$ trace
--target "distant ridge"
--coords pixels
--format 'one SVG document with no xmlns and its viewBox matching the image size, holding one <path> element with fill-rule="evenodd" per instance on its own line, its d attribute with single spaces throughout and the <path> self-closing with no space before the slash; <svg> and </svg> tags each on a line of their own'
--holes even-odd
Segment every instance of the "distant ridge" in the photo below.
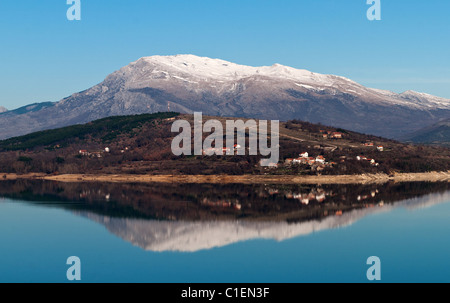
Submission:
<svg viewBox="0 0 450 303">
<path fill-rule="evenodd" d="M 404 141 L 409 141 L 415 143 L 432 144 L 445 146 L 450 147 L 450 118 L 445 120 L 438 123 L 415 132 L 409 135 L 404 137 Z"/>
<path fill-rule="evenodd" d="M 57 103 L 53 102 L 43 102 L 39 103 L 35 103 L 18 108 L 10 111 L 5 108 L 4 107 L 0 107 L 0 114 L 4 115 L 0 117 L 10 117 L 25 114 L 39 111 L 46 108 L 52 107 Z M 1 108 L 5 109 L 2 112 Z"/>
</svg>

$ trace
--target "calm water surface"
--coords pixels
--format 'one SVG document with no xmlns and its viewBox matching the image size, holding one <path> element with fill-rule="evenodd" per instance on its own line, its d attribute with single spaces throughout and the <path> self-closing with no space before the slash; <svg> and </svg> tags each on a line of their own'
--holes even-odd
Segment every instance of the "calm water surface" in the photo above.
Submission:
<svg viewBox="0 0 450 303">
<path fill-rule="evenodd" d="M 66 282 L 67 261 L 68 256 L 78 256 L 82 262 L 82 282 L 366 282 L 367 258 L 376 255 L 382 260 L 382 282 L 450 282 L 450 188 L 448 183 L 410 183 L 374 185 L 329 185 L 317 186 L 251 185 L 97 184 L 93 183 L 67 184 L 51 182 L 3 181 L 0 185 L 0 282 Z"/>
</svg>

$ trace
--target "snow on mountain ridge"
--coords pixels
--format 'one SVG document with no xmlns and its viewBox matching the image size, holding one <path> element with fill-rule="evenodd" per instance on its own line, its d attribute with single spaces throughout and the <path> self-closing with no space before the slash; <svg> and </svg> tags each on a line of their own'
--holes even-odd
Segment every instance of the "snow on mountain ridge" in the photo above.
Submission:
<svg viewBox="0 0 450 303">
<path fill-rule="evenodd" d="M 450 99 L 447 99 L 431 95 L 426 93 L 418 92 L 411 90 L 409 90 L 398 95 L 402 98 L 404 98 L 409 100 L 413 99 L 411 100 L 415 103 L 418 104 L 432 108 L 434 107 L 439 108 L 444 108 L 449 109 L 450 107 Z"/>
<path fill-rule="evenodd" d="M 253 76 L 265 76 L 273 78 L 289 79 L 294 80 L 300 80 L 317 84 L 328 85 L 332 85 L 336 79 L 346 79 L 338 76 L 320 74 L 301 69 L 297 69 L 279 64 L 275 64 L 271 66 L 256 67 L 241 65 L 219 59 L 213 59 L 205 57 L 199 57 L 192 55 L 177 55 L 175 56 L 154 56 L 142 58 L 132 63 L 132 65 L 142 61 L 157 66 L 163 65 L 167 70 L 171 70 L 183 74 L 187 74 L 193 77 L 205 79 L 236 80 Z"/>
</svg>

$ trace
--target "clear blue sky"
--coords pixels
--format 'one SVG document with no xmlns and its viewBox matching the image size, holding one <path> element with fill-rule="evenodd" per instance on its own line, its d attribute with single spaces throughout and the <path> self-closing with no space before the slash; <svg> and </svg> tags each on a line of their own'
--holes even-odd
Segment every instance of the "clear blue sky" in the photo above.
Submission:
<svg viewBox="0 0 450 303">
<path fill-rule="evenodd" d="M 66 17 L 68 6 L 65 0 L 1 0 L 0 5 L 0 55 L 2 61 L 0 75 L 0 104 L 11 109 L 34 102 L 55 101 L 101 82 L 108 74 L 141 57 L 155 55 L 193 54 L 227 60 L 242 64 L 257 66 L 278 63 L 321 73 L 342 75 L 368 86 L 400 92 L 411 89 L 450 98 L 450 0 L 382 0 L 382 20 L 370 22 L 366 17 L 368 6 L 365 0 L 180 0 L 82 0 L 82 21 L 68 21 Z"/>
</svg>

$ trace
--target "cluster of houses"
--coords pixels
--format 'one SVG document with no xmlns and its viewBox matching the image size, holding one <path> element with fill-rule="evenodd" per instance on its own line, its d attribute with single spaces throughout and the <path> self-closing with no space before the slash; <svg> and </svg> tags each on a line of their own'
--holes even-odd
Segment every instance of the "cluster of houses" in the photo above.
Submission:
<svg viewBox="0 0 450 303">
<path fill-rule="evenodd" d="M 357 156 L 356 159 L 358 161 L 366 161 L 370 162 L 371 165 L 375 166 L 379 166 L 379 162 L 378 164 L 375 159 L 368 158 L 364 156 Z"/>
<path fill-rule="evenodd" d="M 294 159 L 290 158 L 286 159 L 285 162 L 286 165 L 296 165 L 305 164 L 311 166 L 317 166 L 323 168 L 326 166 L 331 166 L 337 163 L 332 162 L 328 163 L 325 158 L 321 155 L 319 155 L 315 157 L 310 157 L 308 152 L 304 152 L 299 155 L 299 157 Z"/>
<path fill-rule="evenodd" d="M 107 147 L 102 151 L 100 151 L 90 152 L 86 150 L 79 150 L 79 155 L 86 157 L 97 158 L 102 158 L 104 153 L 109 153 L 110 151 L 111 150 Z"/>
<path fill-rule="evenodd" d="M 285 161 L 285 165 L 308 165 L 314 170 L 318 171 L 322 170 L 326 167 L 332 167 L 338 163 L 334 162 L 327 162 L 324 156 L 320 155 L 313 157 L 309 156 L 309 152 L 305 152 L 300 154 L 298 158 L 287 158 Z M 373 166 L 379 166 L 375 159 L 370 158 L 361 155 L 356 157 L 356 161 L 365 161 L 369 162 Z M 347 158 L 346 156 L 340 156 L 340 162 L 345 162 Z"/>
<path fill-rule="evenodd" d="M 97 158 L 102 158 L 105 153 L 110 153 L 111 151 L 112 150 L 108 147 L 106 147 L 101 151 L 96 151 L 92 152 L 87 150 L 79 150 L 79 155 L 84 157 Z M 130 147 L 126 147 L 119 152 L 124 153 L 130 150 L 132 148 Z"/>
<path fill-rule="evenodd" d="M 372 142 L 367 142 L 363 144 L 365 145 L 363 146 L 368 147 L 374 147 L 374 143 Z M 377 148 L 377 150 L 381 152 L 384 151 L 384 147 L 380 145 L 378 145 Z"/>
<path fill-rule="evenodd" d="M 336 132 L 330 131 L 320 130 L 320 132 L 323 138 L 326 139 L 341 139 L 343 138 L 343 134 L 340 132 Z"/>
<path fill-rule="evenodd" d="M 206 149 L 202 150 L 203 155 L 211 156 L 212 155 L 226 155 L 230 153 L 231 149 L 226 147 L 218 148 L 211 147 L 211 148 Z M 233 150 L 234 154 L 235 154 L 242 149 L 241 145 L 237 144 L 235 144 Z"/>
</svg>

